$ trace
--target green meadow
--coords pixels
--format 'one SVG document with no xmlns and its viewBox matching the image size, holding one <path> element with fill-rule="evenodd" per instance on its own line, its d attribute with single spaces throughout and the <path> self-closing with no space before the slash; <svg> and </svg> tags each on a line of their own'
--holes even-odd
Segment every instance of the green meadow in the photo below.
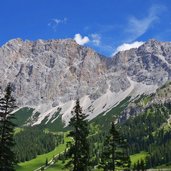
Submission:
<svg viewBox="0 0 171 171">
<path fill-rule="evenodd" d="M 58 146 L 52 151 L 48 153 L 42 155 L 38 155 L 36 158 L 29 161 L 23 162 L 24 163 L 19 163 L 17 167 L 16 166 L 16 171 L 32 171 L 46 164 L 45 163 L 45 162 L 47 158 L 49 162 L 54 156 L 55 156 L 63 152 L 64 152 L 64 151 L 66 148 L 67 141 L 68 142 L 72 140 L 68 137 L 67 138 L 67 134 L 66 132 L 64 139 L 64 144 L 61 144 Z"/>
</svg>

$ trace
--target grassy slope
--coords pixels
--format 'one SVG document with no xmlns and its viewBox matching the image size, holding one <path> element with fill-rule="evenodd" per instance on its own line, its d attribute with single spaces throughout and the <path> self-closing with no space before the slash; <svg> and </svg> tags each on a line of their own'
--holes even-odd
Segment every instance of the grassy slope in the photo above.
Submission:
<svg viewBox="0 0 171 171">
<path fill-rule="evenodd" d="M 40 155 L 36 158 L 26 162 L 21 163 L 17 166 L 16 171 L 31 171 L 40 167 L 45 164 L 45 161 L 47 157 L 49 161 L 50 160 L 54 157 L 53 156 L 58 154 L 64 151 L 66 147 L 66 141 L 69 141 L 69 139 L 65 137 L 65 144 L 59 145 L 56 149 L 51 152 L 41 155 Z M 103 116 L 103 114 L 100 115 L 97 119 L 97 121 L 95 118 L 95 122 L 105 123 L 104 122 L 104 118 L 108 121 L 106 122 L 110 122 L 111 118 L 113 118 L 113 114 L 116 115 L 117 115 L 128 105 L 125 105 L 125 103 L 127 104 L 130 98 L 127 98 L 124 100 L 115 107 L 108 112 L 107 115 Z M 22 109 L 21 109 L 16 113 L 17 117 L 17 123 L 19 126 L 23 125 L 26 121 L 31 115 L 34 109 L 24 108 Z M 63 125 L 61 121 L 61 117 L 54 122 L 57 122 L 58 124 L 55 123 L 53 124 L 42 126 L 49 129 L 52 131 L 53 130 L 61 130 L 62 127 L 63 129 Z M 47 169 L 48 171 L 59 170 L 64 170 L 63 165 L 61 161 L 59 161 L 53 166 L 52 166 L 48 169 Z M 16 130 L 16 132 L 21 131 L 20 129 L 18 130 Z M 57 127 L 55 126 L 58 125 Z M 108 117 L 109 116 L 111 117 Z"/>
<path fill-rule="evenodd" d="M 26 162 L 20 163 L 19 164 L 16 169 L 16 171 L 33 171 L 33 170 L 38 168 L 45 164 L 46 157 L 49 160 L 51 160 L 53 157 L 54 156 L 64 151 L 66 147 L 66 143 L 71 140 L 69 139 L 71 138 L 66 137 L 66 133 L 65 135 L 65 143 L 60 145 L 57 147 L 52 151 L 48 153 L 41 155 L 40 155 L 34 159 L 31 160 Z"/>
<path fill-rule="evenodd" d="M 62 121 L 62 116 L 59 116 L 54 122 L 50 122 L 54 119 L 52 119 L 46 124 L 45 124 L 47 120 L 47 118 L 44 119 L 41 124 L 46 130 L 46 128 L 49 129 L 51 131 L 55 131 L 53 132 L 58 131 L 65 131 L 69 130 L 65 127 L 63 126 L 65 126 L 63 122 Z M 57 116 L 60 114 L 58 113 L 54 114 Z"/>
<path fill-rule="evenodd" d="M 99 114 L 98 116 L 90 121 L 90 123 L 95 123 L 101 125 L 103 128 L 104 129 L 108 128 L 106 129 L 108 130 L 109 125 L 113 119 L 117 117 L 127 106 L 130 102 L 130 97 L 128 97 L 126 98 L 117 105 L 109 110 L 104 116 L 104 113 Z"/>
<path fill-rule="evenodd" d="M 48 171 L 69 171 L 69 170 L 64 168 L 64 166 L 65 164 L 61 162 L 63 161 L 57 161 L 59 162 L 55 163 L 55 165 L 51 166 L 47 169 L 45 170 Z"/>
<path fill-rule="evenodd" d="M 131 160 L 131 165 L 133 165 L 139 161 L 137 160 L 141 161 L 139 160 L 145 160 L 146 156 L 148 156 L 148 153 L 143 151 L 141 152 L 130 156 Z"/>
<path fill-rule="evenodd" d="M 94 122 L 104 126 L 102 127 L 104 128 L 105 126 L 108 127 L 108 123 L 112 120 L 114 116 L 119 115 L 122 110 L 126 108 L 126 107 L 129 102 L 129 98 L 127 98 L 122 101 L 122 102 L 112 109 L 104 116 L 103 113 L 98 116 L 89 123 L 93 123 Z M 48 160 L 49 158 L 49 153 L 48 153 L 44 155 L 39 156 L 38 158 L 35 159 L 28 162 L 22 163 L 19 165 L 23 167 L 22 168 L 18 168 L 17 171 L 27 171 L 26 165 L 31 165 L 33 168 L 34 161 L 37 165 L 36 168 L 44 164 L 47 156 Z M 138 161 L 138 160 L 145 159 L 145 157 L 149 154 L 146 152 L 140 152 L 142 153 L 135 154 L 131 156 L 132 165 Z M 60 129 L 64 126 L 63 125 L 61 122 L 61 118 L 59 117 L 55 122 L 59 123 L 57 124 L 55 123 L 51 125 L 51 124 L 44 126 L 51 129 L 52 130 L 62 130 Z M 52 166 L 46 170 L 49 171 L 58 171 L 63 170 L 65 171 L 63 167 L 65 165 L 60 161 L 53 166 Z M 141 101 L 140 99 L 139 105 L 143 106 L 143 107 L 147 105 L 147 104 L 151 99 L 151 97 L 150 97 L 146 96 L 148 97 L 143 97 Z M 163 90 L 165 87 L 161 90 L 163 91 L 158 91 L 158 95 L 162 96 L 166 96 L 166 92 Z M 63 147 L 59 147 L 56 149 L 54 150 L 55 155 L 58 153 L 60 153 L 60 151 L 58 148 L 62 148 L 63 150 Z M 167 166 L 165 165 L 164 165 L 160 167 L 162 168 Z M 28 171 L 34 170 L 32 169 L 28 169 Z M 27 117 L 27 119 L 29 115 L 28 113 Z M 22 120 L 26 120 L 26 118 Z M 41 158 L 41 156 L 42 156 L 44 157 Z M 28 112 L 31 113 L 31 112 L 32 111 Z M 171 94 L 170 92 L 169 95 Z M 39 158 L 40 157 L 40 161 Z M 97 171 L 99 171 L 98 169 Z M 168 94 L 167 95 L 168 97 Z"/>
<path fill-rule="evenodd" d="M 92 120 L 91 119 L 90 123 L 94 123 L 95 122 L 97 124 L 101 125 L 105 129 L 104 127 L 108 127 L 108 123 L 110 123 L 113 118 L 119 115 L 121 111 L 122 111 L 126 108 L 130 101 L 129 102 L 130 98 L 131 97 L 128 97 L 126 98 L 117 105 L 107 112 L 105 116 L 104 113 L 102 113 Z M 61 117 L 60 115 L 53 123 L 49 122 L 46 124 L 45 124 L 47 120 L 47 118 L 45 118 L 41 124 L 44 128 L 47 128 L 52 131 L 67 131 L 71 129 L 68 127 L 64 127 L 64 123 L 63 125 Z M 59 112 L 58 112 L 54 115 L 58 116 L 59 114 Z"/>
<path fill-rule="evenodd" d="M 162 168 L 167 169 L 171 170 L 171 162 L 170 164 L 166 164 L 159 166 L 156 167 L 156 169 L 164 169 Z"/>
<path fill-rule="evenodd" d="M 14 122 L 17 126 L 18 127 L 22 127 L 27 123 L 28 123 L 30 118 L 32 115 L 34 111 L 34 109 L 32 108 L 25 107 L 20 109 L 15 113 L 16 120 L 15 118 Z M 54 120 L 52 119 L 46 124 L 45 124 L 47 120 L 47 118 L 45 118 L 39 126 L 45 128 L 45 129 L 47 128 L 52 131 L 67 131 L 68 129 L 64 127 L 64 123 L 63 125 L 61 117 L 60 115 L 53 123 L 50 121 Z M 54 115 L 57 117 L 59 114 L 60 110 L 58 110 Z M 37 112 L 36 113 L 34 116 L 35 117 L 41 114 Z"/>
<path fill-rule="evenodd" d="M 94 123 L 98 124 L 102 126 L 103 126 L 104 129 L 107 129 L 105 128 L 104 127 L 108 127 L 108 123 L 110 123 L 114 116 L 115 116 L 119 115 L 121 111 L 123 111 L 128 104 L 130 99 L 130 97 L 129 97 L 120 102 L 117 106 L 113 108 L 109 111 L 108 111 L 106 115 L 103 115 L 103 113 L 99 115 L 91 121 L 90 120 L 90 125 L 92 125 Z M 60 161 L 58 161 L 55 165 L 48 168 L 47 171 L 59 171 L 63 170 L 66 171 L 70 171 L 66 169 L 64 169 L 64 164 Z M 102 169 L 95 169 L 92 171 L 102 171 Z M 99 126 L 95 132 L 97 133 L 97 130 L 100 129 Z"/>
<path fill-rule="evenodd" d="M 91 123 L 95 122 L 96 123 L 105 126 L 105 125 L 108 126 L 108 122 L 109 124 L 112 119 L 113 121 L 113 117 L 115 117 L 120 114 L 121 110 L 122 112 L 124 108 L 125 109 L 129 102 L 130 98 L 131 97 L 127 97 L 116 106 L 114 107 L 105 114 L 107 115 L 102 115 L 105 113 L 102 113 L 92 120 Z M 47 118 L 45 118 L 39 126 L 40 126 L 46 129 L 47 128 L 52 131 L 67 131 L 71 128 L 67 127 L 64 127 L 64 125 L 62 122 L 61 115 L 60 117 L 59 114 L 60 110 L 59 110 L 53 115 L 58 116 L 59 116 L 53 123 L 51 123 L 51 121 L 46 124 Z M 19 109 L 16 113 L 15 112 L 16 120 L 14 121 L 17 126 L 17 127 L 21 127 L 26 124 L 29 120 L 30 116 L 31 117 L 34 110 L 34 109 L 26 107 Z M 38 116 L 41 113 L 37 113 Z"/>
<path fill-rule="evenodd" d="M 132 165 L 133 165 L 133 164 L 138 162 L 138 160 L 144 160 L 148 154 L 148 153 L 143 151 L 140 153 L 138 153 L 130 156 Z M 70 171 L 68 169 L 64 169 L 64 165 L 66 164 L 62 163 L 62 161 L 58 161 L 54 166 L 49 167 L 46 171 L 63 171 L 61 170 L 66 171 Z M 101 171 L 104 169 L 95 169 L 92 171 Z"/>
<path fill-rule="evenodd" d="M 63 165 L 62 161 L 58 161 L 54 166 L 49 167 L 46 171 L 69 171 L 69 169 L 65 169 L 64 167 L 64 163 Z M 91 171 L 103 171 L 103 169 L 94 169 Z"/>
<path fill-rule="evenodd" d="M 19 133 L 24 129 L 22 128 L 16 127 L 14 131 L 14 135 L 15 135 Z"/>
<path fill-rule="evenodd" d="M 32 114 L 34 110 L 34 109 L 26 107 L 19 109 L 15 114 L 16 120 L 15 118 L 14 122 L 18 127 L 25 125 L 23 124 L 26 124 L 27 121 Z"/>
</svg>

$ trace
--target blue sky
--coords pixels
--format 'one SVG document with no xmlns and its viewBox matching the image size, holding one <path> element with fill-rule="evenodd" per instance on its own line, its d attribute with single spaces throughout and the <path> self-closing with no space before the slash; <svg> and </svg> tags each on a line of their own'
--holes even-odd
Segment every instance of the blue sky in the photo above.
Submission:
<svg viewBox="0 0 171 171">
<path fill-rule="evenodd" d="M 53 39 L 74 38 L 79 44 L 88 46 L 105 55 L 110 56 L 119 49 L 123 49 L 126 46 L 132 46 L 132 42 L 136 46 L 149 39 L 154 38 L 160 41 L 171 41 L 171 0 L 0 0 L 0 45 L 1 45 L 13 38 L 19 38 L 32 40 L 41 39 Z"/>
</svg>

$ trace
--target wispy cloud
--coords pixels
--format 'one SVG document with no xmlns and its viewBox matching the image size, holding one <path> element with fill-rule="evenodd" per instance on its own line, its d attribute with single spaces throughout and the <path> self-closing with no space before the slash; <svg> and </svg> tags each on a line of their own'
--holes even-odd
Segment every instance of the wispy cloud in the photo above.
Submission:
<svg viewBox="0 0 171 171">
<path fill-rule="evenodd" d="M 137 48 L 141 46 L 141 45 L 145 43 L 141 41 L 139 42 L 137 41 L 135 42 L 128 44 L 130 43 L 124 43 L 121 45 L 117 47 L 115 51 L 112 55 L 113 56 L 120 51 L 122 51 L 129 50 L 133 48 Z"/>
<path fill-rule="evenodd" d="M 82 35 L 78 33 L 79 34 L 75 34 L 74 39 L 79 45 L 83 45 L 89 42 L 90 41 L 88 37 L 86 36 L 82 37 Z"/>
<path fill-rule="evenodd" d="M 161 5 L 153 5 L 148 11 L 145 17 L 141 18 L 135 17 L 136 16 L 132 16 L 128 19 L 128 23 L 124 26 L 125 28 L 123 31 L 124 38 L 121 41 L 121 45 L 120 45 L 113 50 L 112 56 L 119 52 L 119 51 L 123 51 L 128 50 L 132 48 L 137 48 L 143 44 L 144 42 L 135 41 L 144 34 L 152 27 L 158 22 L 160 22 L 160 14 L 167 9 L 165 6 Z"/>
<path fill-rule="evenodd" d="M 48 22 L 48 26 L 52 28 L 54 32 L 55 31 L 56 32 L 58 25 L 62 24 L 66 24 L 67 22 L 67 18 L 66 17 L 62 19 L 55 18 L 51 19 L 49 23 Z"/>
<path fill-rule="evenodd" d="M 101 36 L 99 34 L 95 33 L 93 34 L 91 34 L 91 41 L 95 46 L 99 46 L 101 43 Z"/>
<path fill-rule="evenodd" d="M 160 20 L 160 16 L 159 18 L 160 13 L 164 11 L 166 8 L 165 6 L 161 5 L 155 5 L 150 8 L 148 13 L 146 17 L 142 18 L 138 18 L 134 16 L 130 17 L 128 20 L 128 25 L 125 30 L 126 31 L 124 32 L 129 34 L 128 38 L 129 37 L 128 41 L 133 41 L 135 40 L 142 35 L 147 32 L 148 29 L 152 26 L 153 26 L 154 23 Z"/>
</svg>

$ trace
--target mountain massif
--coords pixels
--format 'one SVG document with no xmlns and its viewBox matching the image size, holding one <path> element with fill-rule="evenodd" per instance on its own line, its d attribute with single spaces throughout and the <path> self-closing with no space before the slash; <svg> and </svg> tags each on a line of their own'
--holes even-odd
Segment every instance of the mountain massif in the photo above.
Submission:
<svg viewBox="0 0 171 171">
<path fill-rule="evenodd" d="M 14 96 L 16 97 L 18 105 L 20 109 L 25 108 L 32 111 L 30 115 L 25 120 L 23 124 L 37 125 L 43 123 L 47 124 L 55 122 L 59 118 L 67 125 L 71 116 L 71 111 L 75 104 L 75 100 L 79 97 L 83 111 L 89 115 L 87 119 L 91 120 L 95 118 L 101 113 L 105 114 L 126 98 L 129 97 L 133 99 L 139 95 L 153 93 L 161 86 L 171 79 L 171 42 L 160 42 L 153 39 L 149 40 L 138 48 L 131 49 L 126 51 L 119 52 L 114 56 L 110 58 L 99 54 L 90 48 L 78 45 L 73 39 L 55 40 L 50 40 L 24 41 L 20 39 L 14 39 L 4 44 L 0 49 L 0 93 L 2 93 L 6 85 L 10 82 L 12 86 Z M 123 116 L 127 117 L 125 113 Z"/>
</svg>

